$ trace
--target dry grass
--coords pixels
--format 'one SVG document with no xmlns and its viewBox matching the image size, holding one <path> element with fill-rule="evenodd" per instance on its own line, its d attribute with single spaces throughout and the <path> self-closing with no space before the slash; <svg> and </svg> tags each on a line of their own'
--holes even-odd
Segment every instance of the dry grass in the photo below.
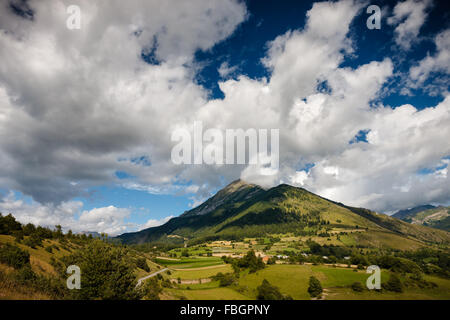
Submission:
<svg viewBox="0 0 450 320">
<path fill-rule="evenodd" d="M 0 272 L 0 300 L 49 300 L 52 298 L 45 294 L 23 285 L 19 284 L 15 281 L 11 280 L 9 276 L 1 271 Z M 5 269 L 2 264 L 2 270 Z"/>
</svg>

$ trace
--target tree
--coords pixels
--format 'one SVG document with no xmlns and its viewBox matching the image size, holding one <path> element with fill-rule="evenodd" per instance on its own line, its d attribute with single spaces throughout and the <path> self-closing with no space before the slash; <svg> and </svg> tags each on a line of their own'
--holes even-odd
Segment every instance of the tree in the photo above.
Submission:
<svg viewBox="0 0 450 320">
<path fill-rule="evenodd" d="M 320 282 L 316 277 L 312 276 L 311 276 L 309 280 L 309 282 L 308 293 L 309 293 L 311 297 L 319 297 L 322 293 L 323 290 Z"/>
<path fill-rule="evenodd" d="M 253 273 L 261 269 L 265 269 L 265 265 L 261 258 L 257 257 L 254 251 L 255 250 L 250 250 L 245 256 L 237 261 L 237 265 L 240 269 L 244 269 L 248 268 L 250 273 Z"/>
<path fill-rule="evenodd" d="M 30 223 L 27 224 L 23 227 L 24 235 L 28 236 L 32 234 L 36 231 L 36 229 L 34 225 Z"/>
<path fill-rule="evenodd" d="M 257 299 L 260 300 L 283 300 L 288 299 L 288 297 L 284 297 L 280 292 L 278 288 L 278 287 L 272 285 L 265 279 L 264 278 L 261 285 L 257 287 L 257 293 L 258 291 Z"/>
<path fill-rule="evenodd" d="M 22 230 L 22 227 L 20 223 L 16 221 L 14 217 L 10 214 L 6 215 L 8 216 L 2 216 L 0 213 L 0 234 L 12 234 L 12 232 Z"/>
<path fill-rule="evenodd" d="M 154 277 L 152 277 L 145 282 L 144 287 L 144 298 L 148 300 L 160 300 L 159 294 L 163 291 L 158 280 Z"/>
<path fill-rule="evenodd" d="M 59 239 L 63 237 L 64 236 L 63 234 L 61 225 L 56 225 L 55 228 L 54 235 L 55 233 L 55 238 Z"/>
<path fill-rule="evenodd" d="M 66 265 L 76 265 L 80 267 L 81 271 L 81 289 L 77 290 L 72 290 L 76 299 L 135 299 L 140 298 L 139 293 L 135 289 L 136 281 L 132 263 L 129 258 L 125 249 L 112 246 L 99 240 L 94 240 L 81 250 L 79 250 L 67 257 L 63 258 Z"/>
</svg>

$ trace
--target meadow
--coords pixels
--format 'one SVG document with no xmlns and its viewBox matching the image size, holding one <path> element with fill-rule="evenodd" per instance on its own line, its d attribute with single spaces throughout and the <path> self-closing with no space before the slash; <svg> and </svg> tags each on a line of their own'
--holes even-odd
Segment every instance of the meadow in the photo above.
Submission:
<svg viewBox="0 0 450 320">
<path fill-rule="evenodd" d="M 218 281 L 199 284 L 181 285 L 177 288 L 173 288 L 169 290 L 171 297 L 181 296 L 190 299 L 252 299 L 257 299 L 257 288 L 264 279 L 277 286 L 282 294 L 291 296 L 294 300 L 307 300 L 311 298 L 307 292 L 310 276 L 314 276 L 320 280 L 324 289 L 323 299 L 330 300 L 389 300 L 393 299 L 398 300 L 418 299 L 422 300 L 433 299 L 450 299 L 450 280 L 440 278 L 432 276 L 426 276 L 426 280 L 436 283 L 438 287 L 433 289 L 425 288 L 407 288 L 401 293 L 396 293 L 385 291 L 380 292 L 366 289 L 362 292 L 355 292 L 350 287 L 353 282 L 360 282 L 365 288 L 365 283 L 369 275 L 365 270 L 318 265 L 298 265 L 281 264 L 277 265 L 270 265 L 256 273 L 242 272 L 239 277 L 238 283 L 226 288 L 220 287 Z M 198 279 L 207 278 L 216 272 L 227 272 L 227 266 L 212 269 L 194 270 L 187 269 L 179 272 L 174 272 L 168 277 L 184 279 Z M 387 270 L 381 270 L 381 282 L 387 281 L 391 273 Z"/>
</svg>

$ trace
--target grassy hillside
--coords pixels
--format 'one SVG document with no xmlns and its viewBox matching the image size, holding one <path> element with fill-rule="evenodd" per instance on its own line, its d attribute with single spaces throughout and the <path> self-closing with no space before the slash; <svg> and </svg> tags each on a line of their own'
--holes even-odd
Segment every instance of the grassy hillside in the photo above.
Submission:
<svg viewBox="0 0 450 320">
<path fill-rule="evenodd" d="M 150 255 L 128 248 L 122 247 L 106 242 L 106 237 L 101 240 L 83 235 L 63 234 L 60 229 L 51 230 L 29 224 L 25 226 L 19 223 L 10 215 L 5 217 L 0 214 L 0 299 L 83 299 L 115 297 L 125 299 L 135 298 L 146 294 L 134 290 L 138 278 L 145 276 L 162 268 L 150 260 Z M 79 266 L 82 270 L 83 290 L 69 290 L 66 285 L 67 276 L 66 268 L 73 264 Z"/>
</svg>

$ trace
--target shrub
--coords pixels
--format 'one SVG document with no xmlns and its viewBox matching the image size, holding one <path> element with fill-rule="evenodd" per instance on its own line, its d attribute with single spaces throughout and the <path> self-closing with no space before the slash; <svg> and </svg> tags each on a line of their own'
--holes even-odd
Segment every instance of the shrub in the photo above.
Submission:
<svg viewBox="0 0 450 320">
<path fill-rule="evenodd" d="M 361 282 L 354 282 L 351 286 L 352 290 L 356 292 L 362 292 L 364 289 L 363 284 L 362 286 Z"/>
<path fill-rule="evenodd" d="M 167 288 L 172 288 L 172 284 L 170 280 L 168 279 L 166 279 L 161 282 L 162 287 Z"/>
<path fill-rule="evenodd" d="M 141 257 L 137 258 L 136 262 L 136 266 L 142 269 L 147 272 L 150 272 L 150 269 L 145 258 L 144 257 Z"/>
<path fill-rule="evenodd" d="M 401 282 L 398 276 L 392 273 L 388 281 L 387 282 L 382 284 L 382 287 L 387 290 L 389 291 L 398 292 L 403 292 L 403 287 Z"/>
<path fill-rule="evenodd" d="M 12 267 L 16 269 L 20 269 L 27 265 L 29 265 L 30 261 L 30 256 L 28 252 L 23 250 L 16 246 L 7 244 L 0 248 L 0 262 L 5 263 Z"/>
<path fill-rule="evenodd" d="M 181 252 L 181 256 L 184 257 L 189 257 L 189 251 L 186 249 L 185 249 Z"/>
<path fill-rule="evenodd" d="M 149 300 L 160 300 L 159 294 L 163 291 L 158 281 L 155 277 L 152 277 L 145 282 L 144 287 L 144 297 Z"/>
<path fill-rule="evenodd" d="M 215 281 L 219 281 L 219 285 L 220 287 L 224 287 L 232 285 L 236 280 L 236 277 L 231 273 L 226 273 L 224 274 L 220 272 L 214 276 L 210 277 Z"/>
<path fill-rule="evenodd" d="M 34 233 L 28 237 L 28 238 L 23 241 L 24 244 L 34 249 L 38 246 L 42 246 L 42 240 L 38 234 Z"/>
<path fill-rule="evenodd" d="M 17 230 L 19 231 L 13 231 L 12 234 L 14 237 L 16 242 L 19 243 L 24 239 L 24 234 L 22 230 Z"/>
</svg>

